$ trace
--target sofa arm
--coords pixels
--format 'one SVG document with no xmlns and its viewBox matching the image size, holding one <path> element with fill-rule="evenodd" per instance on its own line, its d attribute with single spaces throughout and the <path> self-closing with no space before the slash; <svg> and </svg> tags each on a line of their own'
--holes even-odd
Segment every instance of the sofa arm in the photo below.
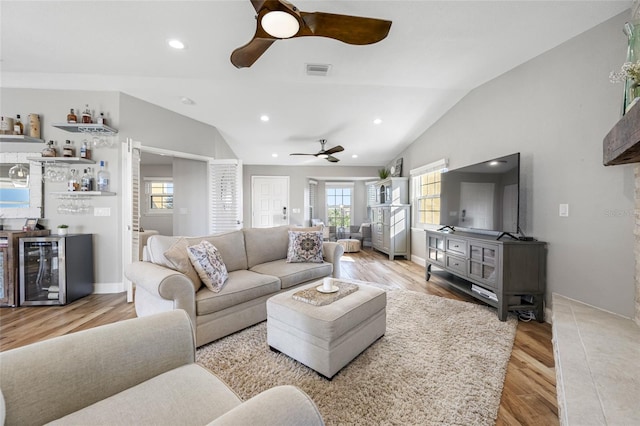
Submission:
<svg viewBox="0 0 640 426">
<path fill-rule="evenodd" d="M 195 327 L 196 323 L 195 292 L 192 282 L 186 275 L 172 269 L 146 261 L 139 261 L 125 266 L 125 276 L 138 287 L 142 287 L 151 299 L 155 298 L 172 301 L 173 303 L 173 309 L 182 309 L 186 311 Z M 143 316 L 144 309 L 140 310 L 138 306 L 135 307 L 139 316 Z M 155 310 L 149 309 L 150 313 Z"/>
<path fill-rule="evenodd" d="M 303 426 L 324 425 L 324 422 L 315 404 L 306 393 L 294 386 L 277 386 L 261 393 L 239 405 L 211 422 L 208 426 L 242 425 L 279 426 L 283 425 L 292 426 L 298 425 Z"/>
<path fill-rule="evenodd" d="M 341 257 L 344 253 L 344 247 L 336 242 L 323 242 L 323 257 L 327 262 L 332 263 L 333 267 L 333 278 L 340 278 L 341 274 L 340 263 Z"/>
<path fill-rule="evenodd" d="M 6 405 L 6 424 L 44 424 L 67 415 L 139 384 L 167 371 L 195 362 L 195 344 L 191 322 L 183 311 L 177 310 L 152 316 L 122 321 L 54 338 L 0 353 L 0 384 Z"/>
</svg>

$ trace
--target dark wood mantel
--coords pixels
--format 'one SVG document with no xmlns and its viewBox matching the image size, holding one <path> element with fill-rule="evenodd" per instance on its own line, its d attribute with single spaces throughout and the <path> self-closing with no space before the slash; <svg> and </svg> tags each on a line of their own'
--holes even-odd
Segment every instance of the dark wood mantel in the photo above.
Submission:
<svg viewBox="0 0 640 426">
<path fill-rule="evenodd" d="M 640 102 L 638 102 L 620 119 L 603 140 L 603 162 L 605 166 L 635 163 L 640 162 Z"/>
</svg>

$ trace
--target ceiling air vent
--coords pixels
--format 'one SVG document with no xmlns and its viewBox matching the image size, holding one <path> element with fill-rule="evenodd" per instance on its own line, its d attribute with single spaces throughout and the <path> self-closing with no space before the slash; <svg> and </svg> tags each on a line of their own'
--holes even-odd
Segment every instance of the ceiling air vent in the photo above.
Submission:
<svg viewBox="0 0 640 426">
<path fill-rule="evenodd" d="M 332 65 L 324 64 L 306 64 L 306 74 L 312 76 L 327 76 L 330 70 L 331 66 Z"/>
</svg>

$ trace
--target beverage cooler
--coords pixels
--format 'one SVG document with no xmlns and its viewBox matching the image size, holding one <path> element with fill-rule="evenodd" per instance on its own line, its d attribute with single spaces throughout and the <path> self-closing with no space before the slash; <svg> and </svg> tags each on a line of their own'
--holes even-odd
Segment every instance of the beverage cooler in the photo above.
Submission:
<svg viewBox="0 0 640 426">
<path fill-rule="evenodd" d="M 20 238 L 19 254 L 20 258 L 20 306 L 49 305 L 64 305 L 87 295 L 93 293 L 93 276 L 94 272 L 93 263 L 92 234 L 73 234 L 75 235 Z"/>
</svg>

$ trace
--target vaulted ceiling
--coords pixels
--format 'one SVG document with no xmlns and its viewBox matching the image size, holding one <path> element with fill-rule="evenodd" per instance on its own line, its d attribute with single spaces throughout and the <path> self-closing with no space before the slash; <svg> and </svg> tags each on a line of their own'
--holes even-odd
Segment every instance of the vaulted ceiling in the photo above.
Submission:
<svg viewBox="0 0 640 426">
<path fill-rule="evenodd" d="M 393 22 L 388 38 L 368 46 L 349 45 L 328 38 L 306 37 L 276 41 L 251 68 L 236 69 L 230 62 L 231 51 L 249 41 L 255 32 L 255 12 L 249 0 L 155 1 L 0 1 L 2 87 L 15 87 L 120 91 L 216 127 L 245 164 L 315 165 L 385 165 L 474 88 L 494 78 L 629 8 L 632 1 L 435 1 L 421 0 L 325 1 L 295 0 L 298 9 L 387 19 Z M 342 161 L 333 164 L 311 156 L 289 157 L 290 152 L 317 152 L 320 138 L 327 139 L 327 148 L 341 144 L 346 150 L 336 156 Z M 306 75 L 306 64 L 331 64 L 327 77 Z M 173 37 L 186 43 L 185 50 L 174 50 L 166 44 Z M 183 104 L 183 97 L 193 100 L 194 105 Z M 269 115 L 269 122 L 260 121 L 261 115 Z"/>
</svg>

